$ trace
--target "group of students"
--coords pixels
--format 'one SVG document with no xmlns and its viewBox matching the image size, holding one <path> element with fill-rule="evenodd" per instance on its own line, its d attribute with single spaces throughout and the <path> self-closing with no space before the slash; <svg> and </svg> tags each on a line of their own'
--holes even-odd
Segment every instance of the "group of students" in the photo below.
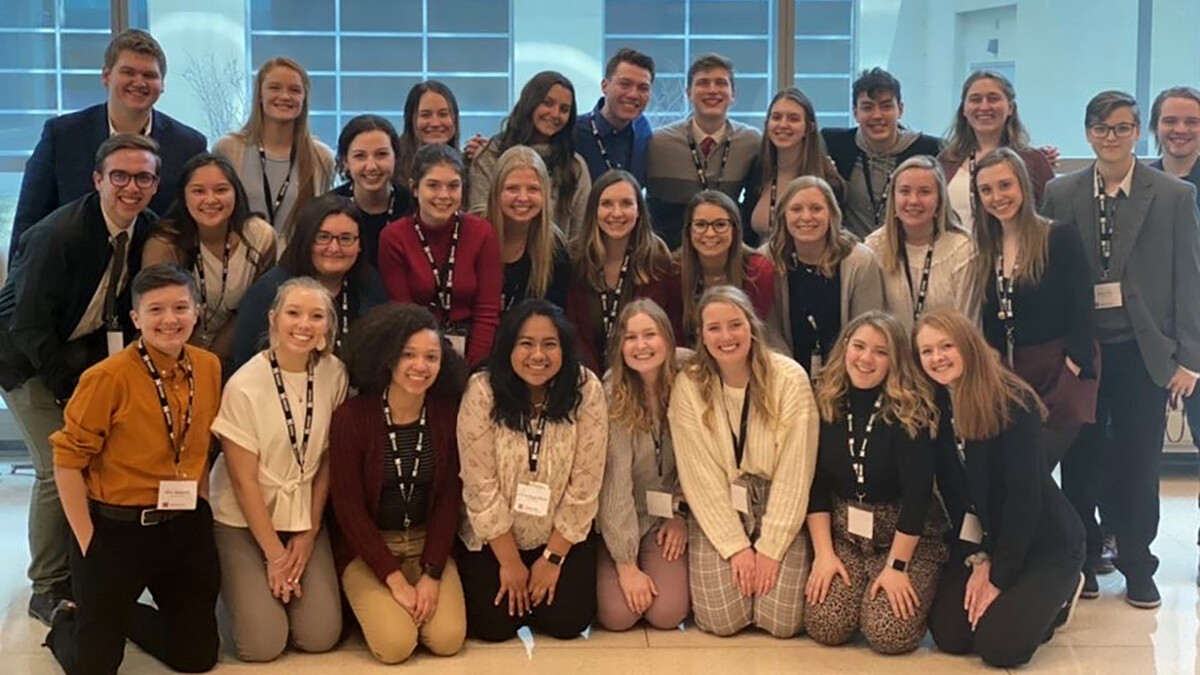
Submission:
<svg viewBox="0 0 1200 675">
<path fill-rule="evenodd" d="M 763 135 L 726 117 L 735 94 L 733 64 L 715 53 L 699 57 L 688 70 L 689 118 L 653 131 L 644 117 L 655 75 L 649 56 L 623 48 L 607 63 L 600 102 L 578 117 L 572 82 L 549 70 L 530 79 L 497 137 L 460 142 L 457 101 L 444 83 L 421 82 L 408 94 L 402 133 L 381 116 L 359 115 L 342 129 L 335 154 L 307 130 L 309 79 L 299 62 L 272 58 L 257 73 L 250 121 L 205 152 L 203 137 L 154 109 L 167 63 L 151 35 L 131 29 L 108 45 L 103 72 L 108 102 L 49 121 L 28 166 L 14 229 L 11 275 L 0 293 L 0 384 L 38 471 L 30 512 L 31 614 L 54 626 L 48 642 L 68 673 L 115 671 L 127 636 L 179 671 L 215 664 L 218 626 L 243 660 L 271 660 L 287 647 L 326 651 L 343 635 L 343 595 L 375 656 L 402 661 L 421 643 L 436 654 L 455 654 L 467 634 L 503 641 L 524 624 L 558 637 L 574 637 L 594 619 L 609 629 L 676 626 L 691 613 L 700 629 L 726 636 L 753 624 L 783 638 L 804 631 L 822 643 L 844 643 L 861 629 L 874 649 L 895 654 L 916 648 L 928 624 L 939 647 L 1005 666 L 1024 663 L 1067 615 L 1074 596 L 1096 597 L 1107 529 L 1115 537 L 1130 604 L 1153 608 L 1159 453 L 1167 404 L 1189 400 L 1200 365 L 1200 308 L 1186 294 L 1200 279 L 1196 188 L 1135 161 L 1139 108 L 1130 95 L 1104 91 L 1087 104 L 1084 126 L 1097 161 L 1082 171 L 1053 179 L 1054 148 L 1031 148 L 1008 80 L 988 71 L 968 77 L 948 142 L 900 127 L 900 83 L 880 68 L 853 83 L 856 129 L 819 131 L 811 101 L 792 87 L 772 99 Z M 1200 183 L 1200 93 L 1182 86 L 1162 93 L 1151 111 L 1166 171 Z M 159 609 L 135 603 L 148 586 Z M 1049 477 L 1061 461 L 1063 492 Z"/>
</svg>

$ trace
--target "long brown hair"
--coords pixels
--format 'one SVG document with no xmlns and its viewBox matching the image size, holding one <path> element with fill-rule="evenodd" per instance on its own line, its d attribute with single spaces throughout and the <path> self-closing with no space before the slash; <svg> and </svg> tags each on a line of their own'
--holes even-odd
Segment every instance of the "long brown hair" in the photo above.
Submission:
<svg viewBox="0 0 1200 675">
<path fill-rule="evenodd" d="M 583 223 L 570 242 L 571 262 L 576 276 L 595 290 L 605 290 L 604 266 L 605 250 L 603 233 L 600 228 L 597 214 L 600 198 L 607 189 L 618 182 L 626 182 L 634 191 L 638 212 L 637 219 L 627 245 L 630 253 L 630 273 L 635 285 L 644 285 L 659 278 L 673 265 L 667 245 L 652 229 L 648 208 L 637 179 L 627 171 L 614 169 L 605 173 L 593 184 L 588 200 Z"/>
<path fill-rule="evenodd" d="M 824 422 L 835 422 L 841 418 L 851 383 L 845 363 L 845 356 L 850 339 L 863 327 L 873 328 L 884 337 L 888 352 L 888 370 L 882 385 L 881 413 L 884 420 L 900 424 L 909 436 L 915 438 L 923 428 L 936 433 L 939 411 L 934 402 L 932 385 L 920 372 L 913 355 L 908 335 L 899 322 L 889 314 L 876 310 L 871 310 L 857 317 L 844 327 L 821 374 L 815 391 L 817 407 Z"/>
<path fill-rule="evenodd" d="M 953 231 L 970 236 L 958 223 L 949 202 L 946 178 L 937 161 L 928 155 L 916 155 L 905 160 L 892 172 L 886 202 L 882 239 L 882 253 L 879 257 L 881 266 L 885 272 L 892 274 L 903 269 L 903 257 L 901 252 L 906 242 L 903 227 L 896 214 L 896 200 L 895 196 L 898 180 L 902 173 L 912 170 L 926 170 L 932 172 L 936 179 L 938 195 L 938 203 L 934 218 L 934 238 L 947 231 Z"/>
<path fill-rule="evenodd" d="M 998 257 L 1003 252 L 1003 227 L 999 220 L 984 209 L 977 183 L 979 174 L 983 169 L 1002 164 L 1007 164 L 1017 179 L 1023 200 L 1016 216 L 1019 257 L 1014 272 L 1014 281 L 1019 284 L 1036 284 L 1044 272 L 1048 262 L 1048 248 L 1050 221 L 1038 214 L 1035 210 L 1033 189 L 1026 165 L 1018 154 L 1010 148 L 1000 147 L 990 152 L 976 163 L 976 172 L 970 179 L 977 184 L 973 188 L 974 210 L 979 215 L 975 232 L 977 250 L 978 254 L 974 261 L 976 282 L 982 290 L 989 283 Z"/>
<path fill-rule="evenodd" d="M 786 87 L 777 93 L 769 103 L 767 118 L 764 124 L 759 156 L 762 164 L 761 184 L 766 187 L 775 179 L 778 167 L 778 151 L 769 138 L 767 128 L 772 110 L 778 102 L 784 99 L 794 102 L 804 110 L 805 118 L 805 133 L 801 142 L 802 146 L 799 165 L 796 169 L 796 176 L 816 176 L 824 178 L 827 183 L 836 184 L 841 187 L 843 180 L 828 160 L 821 135 L 814 105 L 803 91 L 795 87 Z"/>
<path fill-rule="evenodd" d="M 513 171 L 520 169 L 532 169 L 537 176 L 543 198 L 543 207 L 530 225 L 527 235 L 526 249 L 530 263 L 530 273 L 527 288 L 527 297 L 544 298 L 549 288 L 553 274 L 555 251 L 566 247 L 563 235 L 553 222 L 548 208 L 551 186 L 546 166 L 540 155 L 530 147 L 518 145 L 508 149 L 498 159 L 490 188 L 486 216 L 496 233 L 499 244 L 503 247 L 504 239 L 505 218 L 500 205 L 504 182 Z"/>
<path fill-rule="evenodd" d="M 1010 81 L 998 72 L 986 70 L 977 70 L 967 77 L 961 88 L 960 103 L 956 112 L 953 124 L 948 132 L 945 153 L 957 161 L 965 161 L 971 154 L 979 149 L 979 142 L 965 115 L 965 105 L 970 88 L 976 82 L 983 79 L 989 79 L 995 81 L 1009 103 L 1010 111 L 1001 135 L 1000 145 L 1018 150 L 1028 148 L 1030 142 L 1029 135 L 1018 114 L 1015 89 Z"/>
<path fill-rule="evenodd" d="M 609 411 L 610 421 L 631 431 L 650 431 L 655 423 L 645 385 L 640 375 L 626 364 L 623 357 L 614 357 L 614 362 L 606 376 L 609 393 Z M 647 298 L 637 298 L 626 304 L 619 314 L 616 327 L 610 336 L 607 354 L 620 355 L 626 329 L 630 320 L 641 313 L 654 322 L 666 346 L 665 360 L 660 369 L 656 398 L 657 408 L 660 414 L 665 412 L 669 403 L 670 394 L 679 365 L 676 359 L 676 339 L 668 315 L 656 302 Z"/>
<path fill-rule="evenodd" d="M 731 223 L 730 244 L 723 266 L 726 283 L 739 288 L 744 288 L 745 283 L 750 277 L 748 266 L 750 256 L 755 254 L 755 250 L 744 243 L 742 233 L 743 226 L 738 207 L 728 195 L 716 190 L 705 190 L 694 195 L 687 205 L 683 219 L 684 231 L 681 247 L 677 253 L 680 270 L 680 284 L 682 296 L 683 326 L 685 334 L 691 334 L 696 329 L 694 310 L 698 299 L 695 289 L 702 284 L 702 272 L 698 253 L 691 239 L 691 223 L 695 210 L 702 204 L 714 205 L 722 209 Z"/>
<path fill-rule="evenodd" d="M 778 275 L 785 276 L 792 263 L 792 255 L 795 249 L 794 240 L 787 228 L 787 207 L 792 199 L 801 191 L 812 188 L 818 189 L 824 198 L 829 216 L 829 224 L 826 235 L 826 245 L 818 266 L 820 273 L 829 279 L 835 276 L 842 261 L 849 255 L 856 245 L 855 238 L 841 230 L 842 212 L 830 185 L 822 178 L 806 175 L 794 179 L 787 184 L 780 197 L 779 206 L 772 225 L 772 234 L 767 244 L 767 250 Z"/>
<path fill-rule="evenodd" d="M 913 332 L 913 343 L 919 353 L 916 338 L 925 327 L 943 332 L 955 345 L 963 362 L 961 378 L 949 389 L 956 433 L 964 439 L 979 440 L 996 437 L 1011 424 L 1010 405 L 1014 403 L 1027 410 L 1035 410 L 1044 419 L 1047 411 L 1035 392 L 1023 379 L 1002 366 L 999 354 L 986 343 L 978 328 L 958 312 L 946 308 L 928 311 L 918 319 Z"/>
</svg>

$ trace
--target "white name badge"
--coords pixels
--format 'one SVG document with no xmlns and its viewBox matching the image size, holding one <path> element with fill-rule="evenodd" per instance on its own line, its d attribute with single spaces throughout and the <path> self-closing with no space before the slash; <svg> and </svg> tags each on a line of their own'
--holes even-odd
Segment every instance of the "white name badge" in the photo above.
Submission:
<svg viewBox="0 0 1200 675">
<path fill-rule="evenodd" d="M 194 480 L 164 480 L 159 482 L 159 486 L 157 502 L 157 510 L 192 510 L 196 509 L 198 490 L 198 482 Z"/>
<path fill-rule="evenodd" d="M 818 352 L 812 354 L 810 358 L 810 378 L 818 373 L 823 368 L 823 360 L 821 354 Z"/>
<path fill-rule="evenodd" d="M 515 512 L 536 517 L 542 517 L 548 514 L 551 495 L 551 491 L 548 484 L 536 482 L 518 484 L 513 508 Z"/>
<path fill-rule="evenodd" d="M 669 519 L 674 518 L 673 500 L 673 496 L 669 493 L 661 491 L 651 490 L 646 490 L 646 498 L 647 510 L 650 516 L 655 517 Z"/>
<path fill-rule="evenodd" d="M 107 355 L 112 356 L 118 353 L 124 349 L 124 337 L 121 331 L 106 331 Z"/>
<path fill-rule="evenodd" d="M 466 348 L 466 336 L 460 335 L 446 335 L 452 347 L 460 356 L 465 358 Z"/>
<path fill-rule="evenodd" d="M 750 502 L 747 488 L 743 485 L 733 483 L 730 487 L 730 495 L 732 504 L 736 511 L 746 514 L 751 514 Z"/>
<path fill-rule="evenodd" d="M 873 538 L 873 512 L 869 510 L 853 506 L 848 506 L 848 530 L 850 534 L 864 538 L 869 539 Z"/>
<path fill-rule="evenodd" d="M 976 514 L 969 512 L 965 514 L 959 536 L 960 540 L 975 544 L 981 544 L 983 539 L 983 530 L 981 522 Z"/>
<path fill-rule="evenodd" d="M 1095 309 L 1099 309 L 1118 308 L 1123 306 L 1123 300 L 1120 282 L 1103 282 L 1094 285 L 1094 297 Z"/>
</svg>

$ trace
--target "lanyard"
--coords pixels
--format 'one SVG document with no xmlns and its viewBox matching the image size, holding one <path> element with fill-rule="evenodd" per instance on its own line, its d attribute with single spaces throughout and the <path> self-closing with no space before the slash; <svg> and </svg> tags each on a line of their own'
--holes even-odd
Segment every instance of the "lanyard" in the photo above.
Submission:
<svg viewBox="0 0 1200 675">
<path fill-rule="evenodd" d="M 606 289 L 600 291 L 600 297 L 602 313 L 602 324 L 606 340 L 611 337 L 612 331 L 615 326 L 620 304 L 620 301 L 630 264 L 630 253 L 627 248 L 624 256 L 615 288 L 611 292 Z"/>
<path fill-rule="evenodd" d="M 210 316 L 208 312 L 207 291 L 205 276 L 205 265 L 203 257 L 203 246 L 198 246 L 195 253 L 195 267 L 198 280 L 200 299 L 200 317 L 203 322 L 207 323 L 217 312 L 224 301 L 226 290 L 232 246 L 232 234 L 227 230 L 223 251 L 220 292 Z"/>
<path fill-rule="evenodd" d="M 747 437 L 748 413 L 749 415 L 751 389 L 748 383 L 745 392 L 740 416 L 739 433 L 735 436 L 733 432 L 733 425 L 725 400 L 724 392 L 722 392 L 722 404 L 725 408 L 726 418 L 729 423 L 735 458 L 735 463 L 740 472 L 743 455 Z"/>
<path fill-rule="evenodd" d="M 407 485 L 403 469 L 402 453 L 398 443 L 396 430 L 387 398 L 386 388 L 382 397 L 382 406 L 390 444 L 393 454 L 393 461 L 399 481 L 399 489 L 401 497 L 405 504 L 404 527 L 409 528 L 411 521 L 408 512 L 408 508 L 415 491 L 426 429 L 426 406 L 422 404 L 418 425 L 418 433 L 416 443 L 413 450 L 413 464 Z"/>
<path fill-rule="evenodd" d="M 1006 352 L 1007 363 L 1011 369 L 1013 360 L 1015 325 L 1015 316 L 1013 306 L 1013 299 L 1014 279 L 1017 269 L 1014 263 L 1013 277 L 1006 277 L 1003 272 L 1004 264 L 1004 258 L 1002 250 L 997 257 L 995 272 L 995 281 L 999 308 L 998 317 L 1003 323 L 1007 347 Z"/>
<path fill-rule="evenodd" d="M 934 249 L 936 242 L 936 235 L 929 245 L 925 257 L 919 287 L 915 292 L 907 252 L 907 244 L 902 243 L 901 251 L 904 257 L 904 270 L 907 278 L 910 295 L 913 299 L 913 317 L 915 321 L 919 318 L 925 304 L 928 292 L 928 286 Z"/>
<path fill-rule="evenodd" d="M 589 120 L 591 133 L 606 167 L 611 170 L 625 168 L 619 163 L 614 164 L 610 159 L 606 148 L 604 144 L 593 116 Z M 631 140 L 625 166 L 632 165 L 633 144 Z"/>
<path fill-rule="evenodd" d="M 342 284 L 342 288 L 338 295 L 340 301 L 338 309 L 339 329 L 335 343 L 335 351 L 340 352 L 342 344 L 343 338 L 349 334 L 349 297 L 348 278 L 343 277 Z"/>
<path fill-rule="evenodd" d="M 690 129 L 688 135 L 688 142 L 695 169 L 702 188 L 706 190 L 710 187 L 707 175 L 708 157 L 702 159 L 697 145 Z M 718 172 L 716 178 L 716 185 L 719 187 L 728 160 L 731 144 L 731 135 L 727 132 L 726 137 L 722 143 L 723 148 Z"/>
<path fill-rule="evenodd" d="M 774 227 L 775 210 L 777 201 L 777 177 L 772 179 L 770 190 L 768 221 L 768 232 Z"/>
<path fill-rule="evenodd" d="M 868 443 L 875 423 L 882 404 L 882 396 L 877 396 L 865 427 L 861 443 L 856 449 L 853 417 L 853 411 L 847 407 L 846 415 L 847 427 L 847 440 L 852 466 L 856 479 L 856 495 L 861 503 L 866 497 L 865 482 L 865 462 Z"/>
<path fill-rule="evenodd" d="M 813 359 L 822 357 L 823 352 L 820 332 L 818 323 L 814 315 L 810 313 L 807 316 L 807 321 L 813 330 L 814 342 L 812 353 Z"/>
<path fill-rule="evenodd" d="M 1113 221 L 1117 204 L 1117 198 L 1113 197 L 1111 203 L 1106 191 L 1103 176 L 1097 170 L 1096 174 L 1096 199 L 1099 215 L 1098 220 L 1100 257 L 1102 277 L 1107 279 L 1111 264 L 1112 244 L 1115 233 L 1115 225 Z"/>
<path fill-rule="evenodd" d="M 860 149 L 859 152 L 859 159 L 861 161 L 867 195 L 871 205 L 875 228 L 877 229 L 880 225 L 882 217 L 882 212 L 887 200 L 887 194 L 892 178 L 890 173 L 885 181 L 880 197 L 877 199 L 874 193 L 870 159 L 866 153 Z"/>
<path fill-rule="evenodd" d="M 658 477 L 662 479 L 663 473 L 662 453 L 664 429 L 660 419 L 657 424 L 657 434 L 653 426 L 650 433 L 653 444 Z"/>
<path fill-rule="evenodd" d="M 546 413 L 543 411 L 538 417 L 536 429 L 532 427 L 530 418 L 527 414 L 523 416 L 523 420 L 524 432 L 526 437 L 528 452 L 528 466 L 530 472 L 536 474 L 540 458 L 540 452 L 546 421 Z"/>
<path fill-rule="evenodd" d="M 296 155 L 296 144 L 293 142 L 289 158 L 288 171 L 285 179 L 274 197 L 271 196 L 271 187 L 266 168 L 267 160 L 264 148 L 260 143 L 258 149 L 264 194 L 269 218 L 272 224 L 279 226 L 275 221 L 275 217 L 284 199 L 290 185 L 292 171 L 294 167 Z"/>
<path fill-rule="evenodd" d="M 432 307 L 436 316 L 441 309 L 441 320 L 448 323 L 451 306 L 454 281 L 454 270 L 460 231 L 461 218 L 457 212 L 454 217 L 454 221 L 446 265 L 442 269 L 438 267 L 427 239 L 419 222 L 419 216 L 415 219 L 413 226 L 431 270 L 434 281 L 434 290 L 438 302 Z"/>
<path fill-rule="evenodd" d="M 183 426 L 180 433 L 176 436 L 174 428 L 174 420 L 167 396 L 165 386 L 160 373 L 153 363 L 142 339 L 139 339 L 137 345 L 138 352 L 154 384 L 163 415 L 167 433 L 173 454 L 176 475 L 179 475 L 179 469 L 184 445 L 193 420 L 195 392 L 196 388 L 194 374 L 189 360 L 185 358 L 181 359 L 181 365 L 185 374 L 188 391 L 187 403 Z"/>
<path fill-rule="evenodd" d="M 290 403 L 287 397 L 281 371 L 274 350 L 269 350 L 269 359 L 278 396 L 285 419 L 286 426 L 294 457 L 301 472 L 301 479 L 304 475 L 304 463 L 311 434 L 314 404 L 314 366 L 310 357 L 306 370 L 306 383 L 305 416 L 303 434 L 298 442 L 296 431 L 296 427 Z"/>
<path fill-rule="evenodd" d="M 975 183 L 976 173 L 976 153 L 973 151 L 968 159 L 968 181 L 970 209 L 971 216 L 973 221 L 977 218 L 976 209 L 976 187 Z"/>
<path fill-rule="evenodd" d="M 395 214 L 395 188 L 393 184 L 389 182 L 388 186 L 389 192 L 389 203 L 386 212 L 387 217 L 386 220 L 388 224 L 397 218 Z M 351 187 L 349 198 L 351 202 L 357 204 L 357 201 L 354 196 L 353 187 Z M 366 213 L 365 208 L 363 213 Z"/>
</svg>

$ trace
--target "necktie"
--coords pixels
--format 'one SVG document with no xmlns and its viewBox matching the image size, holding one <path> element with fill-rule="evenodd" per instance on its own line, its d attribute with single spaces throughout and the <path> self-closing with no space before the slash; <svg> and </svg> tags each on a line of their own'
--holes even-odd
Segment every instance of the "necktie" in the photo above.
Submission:
<svg viewBox="0 0 1200 675">
<path fill-rule="evenodd" d="M 108 271 L 108 284 L 105 295 L 103 311 L 103 319 L 108 329 L 115 330 L 119 328 L 116 312 L 116 298 L 118 293 L 121 276 L 123 271 L 128 240 L 128 233 L 120 232 L 113 241 L 113 250 Z"/>
<path fill-rule="evenodd" d="M 700 143 L 700 148 L 703 155 L 707 157 L 716 144 L 716 142 L 714 138 L 710 136 L 706 136 Z"/>
</svg>

